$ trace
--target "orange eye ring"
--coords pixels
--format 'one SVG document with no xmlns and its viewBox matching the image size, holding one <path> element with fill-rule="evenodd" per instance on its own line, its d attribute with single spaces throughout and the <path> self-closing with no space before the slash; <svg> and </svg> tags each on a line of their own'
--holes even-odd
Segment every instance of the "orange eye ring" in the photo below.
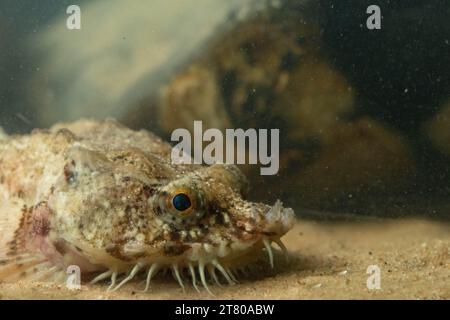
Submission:
<svg viewBox="0 0 450 320">
<path fill-rule="evenodd" d="M 191 215 L 196 207 L 196 198 L 192 194 L 191 190 L 187 189 L 179 189 L 172 193 L 172 196 L 168 198 L 168 206 L 181 217 L 187 217 Z"/>
</svg>

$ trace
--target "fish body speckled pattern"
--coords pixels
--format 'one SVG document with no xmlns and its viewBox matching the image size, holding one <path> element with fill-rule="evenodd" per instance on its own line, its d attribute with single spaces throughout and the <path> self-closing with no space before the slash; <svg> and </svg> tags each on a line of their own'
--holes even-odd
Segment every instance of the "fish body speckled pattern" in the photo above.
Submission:
<svg viewBox="0 0 450 320">
<path fill-rule="evenodd" d="M 81 120 L 72 123 L 58 124 L 47 130 L 35 130 L 30 135 L 4 136 L 0 142 L 0 281 L 63 281 L 66 276 L 66 268 L 71 265 L 79 266 L 84 280 L 87 274 L 92 283 L 104 280 L 110 280 L 109 290 L 116 290 L 140 273 L 146 275 L 146 291 L 153 276 L 161 269 L 171 269 L 175 279 L 184 288 L 183 273 L 189 277 L 197 290 L 197 280 L 209 291 L 207 280 L 236 282 L 234 271 L 245 266 L 265 250 L 273 266 L 272 241 L 283 250 L 287 250 L 280 239 L 294 225 L 293 209 L 283 207 L 279 200 L 272 206 L 244 200 L 247 181 L 235 165 L 218 165 L 208 166 L 171 164 L 171 146 L 148 131 L 133 131 L 112 120 L 101 121 Z"/>
</svg>

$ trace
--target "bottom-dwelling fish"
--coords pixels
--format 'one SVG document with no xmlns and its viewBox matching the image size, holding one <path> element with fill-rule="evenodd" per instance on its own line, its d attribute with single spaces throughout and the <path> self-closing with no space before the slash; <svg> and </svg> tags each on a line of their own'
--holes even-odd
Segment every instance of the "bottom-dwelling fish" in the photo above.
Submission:
<svg viewBox="0 0 450 320">
<path fill-rule="evenodd" d="M 57 125 L 49 130 L 36 130 L 29 135 L 5 136 L 0 137 L 0 281 L 35 280 L 63 280 L 67 266 L 78 265 L 83 275 L 94 275 L 93 283 L 110 278 L 110 290 L 116 290 L 140 273 L 146 273 L 146 291 L 153 276 L 161 269 L 171 269 L 176 280 L 184 288 L 181 272 L 188 273 L 196 290 L 198 280 L 209 291 L 206 275 L 218 283 L 219 276 L 231 284 L 235 282 L 234 269 L 244 266 L 257 254 L 266 251 L 273 266 L 272 241 L 286 250 L 280 239 L 292 226 L 295 217 L 292 209 L 286 208 L 278 201 L 272 206 L 245 201 L 243 197 L 246 187 L 246 180 L 235 165 L 177 165 L 170 162 L 171 146 L 147 131 L 132 131 L 112 121 L 101 122 L 82 120 L 69 124 Z"/>
</svg>

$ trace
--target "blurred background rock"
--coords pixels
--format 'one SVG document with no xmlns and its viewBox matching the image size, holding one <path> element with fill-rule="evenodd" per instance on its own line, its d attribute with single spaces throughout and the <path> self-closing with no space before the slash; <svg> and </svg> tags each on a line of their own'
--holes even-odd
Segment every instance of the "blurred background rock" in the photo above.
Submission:
<svg viewBox="0 0 450 320">
<path fill-rule="evenodd" d="M 366 30 L 366 8 L 373 2 L 362 0 L 278 1 L 164 0 L 123 2 L 118 0 L 81 1 L 82 30 L 70 31 L 65 28 L 66 10 L 69 3 L 46 0 L 39 3 L 27 0 L 22 2 L 3 1 L 0 16 L 0 28 L 6 31 L 0 38 L 0 69 L 0 125 L 10 132 L 20 132 L 82 117 L 115 117 L 131 127 L 149 129 L 169 138 L 172 130 L 181 127 L 192 128 L 193 120 L 203 120 L 205 128 L 280 128 L 280 170 L 278 176 L 260 176 L 258 166 L 243 166 L 253 187 L 250 197 L 270 201 L 280 197 L 299 212 L 327 211 L 383 215 L 416 215 L 445 216 L 450 214 L 450 102 L 450 7 L 446 1 L 378 1 L 383 17 L 381 30 Z"/>
</svg>

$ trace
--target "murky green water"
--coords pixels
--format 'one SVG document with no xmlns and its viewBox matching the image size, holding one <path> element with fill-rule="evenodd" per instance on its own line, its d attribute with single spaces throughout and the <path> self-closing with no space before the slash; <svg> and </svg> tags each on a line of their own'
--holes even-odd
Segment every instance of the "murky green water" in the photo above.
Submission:
<svg viewBox="0 0 450 320">
<path fill-rule="evenodd" d="M 113 117 L 131 127 L 150 129 L 169 140 L 174 129 L 181 128 L 192 130 L 195 119 L 202 121 L 205 128 L 279 129 L 279 172 L 272 176 L 260 176 L 260 165 L 242 166 L 252 185 L 249 197 L 272 201 L 279 197 L 302 215 L 316 218 L 361 215 L 450 217 L 450 25 L 450 6 L 444 1 L 376 1 L 380 12 L 367 10 L 372 1 L 320 1 L 309 4 L 305 1 L 220 1 L 193 0 L 183 1 L 79 1 L 78 10 L 68 10 L 71 1 L 16 1 L 2 0 L 0 5 L 0 125 L 9 133 L 25 133 L 36 127 L 48 127 L 59 121 L 70 121 L 83 117 Z"/>
</svg>

